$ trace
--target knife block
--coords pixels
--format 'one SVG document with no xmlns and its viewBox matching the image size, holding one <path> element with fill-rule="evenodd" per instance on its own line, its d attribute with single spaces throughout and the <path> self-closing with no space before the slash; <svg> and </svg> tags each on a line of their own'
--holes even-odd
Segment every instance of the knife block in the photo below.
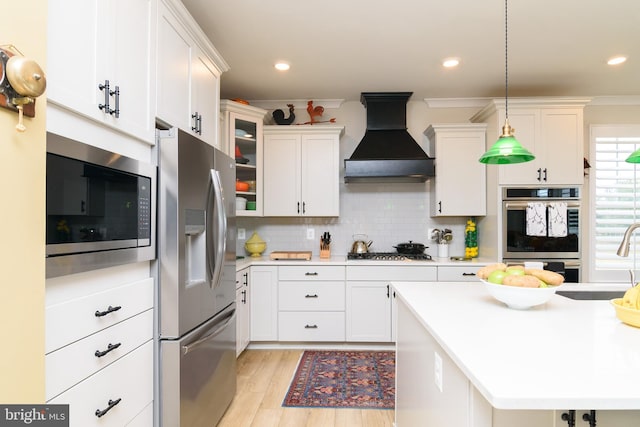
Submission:
<svg viewBox="0 0 640 427">
<path fill-rule="evenodd" d="M 320 248 L 320 258 L 323 259 L 327 259 L 331 257 L 331 255 L 330 244 L 326 243 L 324 243 L 321 239 Z"/>
</svg>

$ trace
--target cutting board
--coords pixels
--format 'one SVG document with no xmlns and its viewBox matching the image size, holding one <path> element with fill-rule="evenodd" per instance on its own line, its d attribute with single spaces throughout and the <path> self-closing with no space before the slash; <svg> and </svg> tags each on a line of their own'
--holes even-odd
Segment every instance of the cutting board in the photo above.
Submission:
<svg viewBox="0 0 640 427">
<path fill-rule="evenodd" d="M 304 260 L 308 261 L 311 260 L 312 255 L 312 251 L 275 251 L 270 253 L 270 259 L 275 260 Z"/>
</svg>

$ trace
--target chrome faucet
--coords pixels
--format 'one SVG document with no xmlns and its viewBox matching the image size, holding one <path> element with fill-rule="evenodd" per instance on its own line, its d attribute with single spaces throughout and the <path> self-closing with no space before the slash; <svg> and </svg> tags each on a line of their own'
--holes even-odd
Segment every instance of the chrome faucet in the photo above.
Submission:
<svg viewBox="0 0 640 427">
<path fill-rule="evenodd" d="M 623 239 L 617 251 L 617 255 L 623 257 L 627 257 L 629 254 L 630 238 L 633 231 L 640 227 L 640 223 L 634 223 L 627 228 L 624 234 Z"/>
</svg>

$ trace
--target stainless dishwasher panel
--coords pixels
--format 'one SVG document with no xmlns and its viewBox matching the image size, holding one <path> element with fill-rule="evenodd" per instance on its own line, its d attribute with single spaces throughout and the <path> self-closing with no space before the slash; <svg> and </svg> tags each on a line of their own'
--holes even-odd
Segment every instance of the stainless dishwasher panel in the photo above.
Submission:
<svg viewBox="0 0 640 427">
<path fill-rule="evenodd" d="M 164 427 L 208 427 L 215 426 L 223 415 L 235 395 L 236 387 L 236 352 L 235 348 L 236 326 L 235 302 L 216 316 L 187 334 L 181 340 L 161 340 L 161 388 L 162 400 L 160 425 Z"/>
</svg>

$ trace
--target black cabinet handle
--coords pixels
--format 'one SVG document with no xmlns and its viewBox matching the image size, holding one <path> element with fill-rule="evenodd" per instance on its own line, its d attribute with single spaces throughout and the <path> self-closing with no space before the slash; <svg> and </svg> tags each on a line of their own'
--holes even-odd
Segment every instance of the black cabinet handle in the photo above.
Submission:
<svg viewBox="0 0 640 427">
<path fill-rule="evenodd" d="M 119 99 L 120 93 L 119 86 L 116 85 L 114 91 L 111 91 L 108 93 L 112 96 L 116 95 L 115 96 L 115 109 L 113 110 L 108 110 L 109 115 L 115 115 L 116 118 L 119 118 L 119 112 L 120 114 L 119 105 Z"/>
<path fill-rule="evenodd" d="M 545 181 L 546 183 L 547 179 L 547 168 L 544 168 L 543 171 L 544 176 L 543 177 L 543 181 Z"/>
<path fill-rule="evenodd" d="M 116 399 L 118 400 L 109 400 L 108 403 L 108 407 L 103 410 L 98 409 L 95 411 L 95 415 L 99 418 L 103 416 L 108 412 L 114 407 L 121 402 L 121 398 Z"/>
<path fill-rule="evenodd" d="M 318 298 L 318 295 L 317 294 L 309 295 L 311 294 L 307 294 L 306 293 L 305 298 Z"/>
<path fill-rule="evenodd" d="M 306 202 L 303 202 L 302 207 L 303 205 L 302 213 L 305 214 L 306 212 Z"/>
<path fill-rule="evenodd" d="M 191 128 L 191 130 L 195 132 L 196 134 L 198 131 L 198 114 L 196 111 L 195 113 L 191 115 L 191 117 L 193 120 L 193 124 Z"/>
<path fill-rule="evenodd" d="M 299 215 L 300 211 L 300 202 L 297 202 L 297 212 Z"/>
<path fill-rule="evenodd" d="M 119 343 L 113 344 L 109 343 L 106 350 L 102 351 L 96 350 L 94 354 L 96 357 L 100 357 L 104 356 L 113 350 L 114 350 L 121 346 L 121 343 Z"/>
<path fill-rule="evenodd" d="M 119 306 L 117 306 L 115 307 L 109 306 L 106 311 L 96 311 L 95 314 L 96 317 L 102 317 L 106 315 L 119 310 L 123 307 Z"/>
<path fill-rule="evenodd" d="M 561 415 L 561 419 L 564 421 L 567 421 L 568 427 L 575 427 L 575 410 L 569 410 L 568 414 L 567 412 L 566 412 Z"/>
<path fill-rule="evenodd" d="M 540 181 L 541 181 L 542 177 L 541 176 L 542 171 L 541 168 L 538 168 L 537 171 L 538 175 L 537 180 Z"/>
<path fill-rule="evenodd" d="M 243 284 L 244 286 L 248 286 L 248 273 L 244 273 L 243 276 Z"/>
<path fill-rule="evenodd" d="M 316 325 L 305 325 L 305 328 L 308 329 L 316 329 L 319 327 Z"/>
<path fill-rule="evenodd" d="M 442 203 L 440 200 L 438 203 L 439 208 L 438 209 L 439 214 L 440 213 L 442 213 L 442 206 L 441 208 Z"/>
<path fill-rule="evenodd" d="M 86 203 L 83 199 L 81 202 L 80 212 L 81 211 L 83 214 L 86 210 Z"/>
<path fill-rule="evenodd" d="M 244 304 L 246 304 L 247 300 L 246 302 L 246 290 L 243 290 L 242 292 L 241 290 L 242 298 L 241 302 Z"/>
<path fill-rule="evenodd" d="M 106 113 L 110 113 L 109 100 L 110 95 L 109 84 L 109 80 L 105 80 L 104 84 L 99 84 L 98 86 L 101 91 L 104 91 L 104 104 L 99 104 L 98 106 L 100 110 Z"/>
<path fill-rule="evenodd" d="M 316 272 L 307 272 L 306 271 L 305 276 L 318 276 L 318 273 Z"/>
<path fill-rule="evenodd" d="M 463 275 L 461 276 L 474 276 L 477 274 L 473 273 L 469 273 L 465 272 L 461 274 Z"/>
<path fill-rule="evenodd" d="M 391 297 L 390 296 L 390 285 L 388 284 L 386 285 L 387 291 L 387 298 Z"/>
</svg>

